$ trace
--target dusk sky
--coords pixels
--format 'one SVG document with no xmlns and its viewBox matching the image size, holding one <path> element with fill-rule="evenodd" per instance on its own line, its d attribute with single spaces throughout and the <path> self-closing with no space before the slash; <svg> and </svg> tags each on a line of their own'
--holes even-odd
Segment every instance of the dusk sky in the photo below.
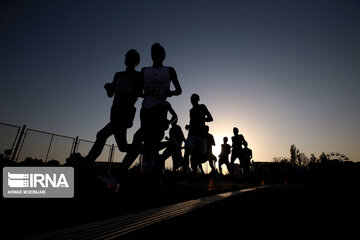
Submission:
<svg viewBox="0 0 360 240">
<path fill-rule="evenodd" d="M 156 41 L 164 46 L 167 56 L 164 64 L 175 68 L 183 91 L 182 95 L 168 98 L 179 116 L 179 124 L 187 136 L 184 126 L 189 122 L 190 97 L 192 93 L 200 94 L 200 102 L 207 106 L 214 119 L 209 125 L 217 145 L 214 151 L 218 156 L 223 136 L 232 137 L 232 127 L 237 127 L 249 143 L 256 161 L 272 161 L 274 157 L 290 157 L 290 145 L 294 144 L 309 157 L 313 152 L 317 157 L 323 152 L 338 152 L 344 154 L 353 161 L 360 161 L 360 1 L 330 1 L 252 0 L 225 1 L 136 1 L 111 1 L 9 0 L 0 2 L 0 75 L 1 83 L 0 106 L 0 122 L 18 125 L 26 124 L 30 128 L 94 141 L 97 132 L 108 123 L 112 99 L 108 98 L 103 87 L 106 82 L 111 82 L 115 72 L 124 70 L 124 54 L 130 49 L 135 48 L 141 55 L 141 62 L 137 69 L 151 65 L 150 47 Z M 133 128 L 129 130 L 128 141 L 138 128 L 141 99 L 139 99 Z M 112 137 L 107 143 L 114 142 Z"/>
</svg>

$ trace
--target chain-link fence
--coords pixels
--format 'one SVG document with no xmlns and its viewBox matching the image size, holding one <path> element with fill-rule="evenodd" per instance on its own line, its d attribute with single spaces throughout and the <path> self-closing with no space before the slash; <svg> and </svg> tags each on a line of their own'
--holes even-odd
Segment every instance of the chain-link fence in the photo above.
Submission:
<svg viewBox="0 0 360 240">
<path fill-rule="evenodd" d="M 18 162 L 24 160 L 29 157 L 35 159 L 39 159 L 45 162 L 52 160 L 57 160 L 60 164 L 64 164 L 66 159 L 70 156 L 72 150 L 75 143 L 75 138 L 44 132 L 32 129 L 27 129 L 22 142 L 16 159 Z"/>
<path fill-rule="evenodd" d="M 79 153 L 83 156 L 85 156 L 88 154 L 94 143 L 93 141 L 83 140 L 84 139 L 79 139 L 75 152 Z M 102 152 L 98 158 L 97 157 L 96 162 L 107 162 L 112 160 L 110 158 L 111 154 L 111 145 L 107 144 L 105 144 L 105 145 Z"/>
<path fill-rule="evenodd" d="M 116 162 L 122 162 L 123 158 L 125 157 L 126 153 L 122 152 L 120 152 L 118 147 L 116 145 L 114 148 L 113 156 L 113 160 L 111 161 Z"/>
<path fill-rule="evenodd" d="M 40 160 L 45 163 L 51 160 L 57 160 L 61 165 L 66 163 L 66 159 L 70 156 L 71 153 L 79 153 L 83 156 L 87 155 L 95 142 L 82 139 L 75 138 L 32 129 L 26 129 L 25 125 L 22 127 L 4 123 L 0 123 L 0 154 L 6 155 L 4 154 L 5 150 L 9 154 L 8 158 L 12 157 L 13 160 L 17 162 L 21 162 L 28 158 Z M 117 146 L 106 144 L 101 154 L 96 161 L 97 162 L 121 163 L 126 153 L 120 152 Z M 134 163 L 135 164 L 139 162 L 139 156 Z"/>
<path fill-rule="evenodd" d="M 21 127 L 19 126 L 12 125 L 3 123 L 0 123 L 0 154 L 4 154 L 5 156 L 5 151 L 8 150 L 12 150 L 9 152 L 10 156 L 15 147 L 15 144 L 18 137 L 19 136 Z"/>
<path fill-rule="evenodd" d="M 126 154 L 125 152 L 120 152 L 119 148 L 116 146 L 114 146 L 112 160 L 112 162 L 117 163 L 121 163 L 124 158 Z M 140 153 L 139 155 L 134 162 L 130 167 L 134 166 L 135 165 L 140 163 Z"/>
</svg>

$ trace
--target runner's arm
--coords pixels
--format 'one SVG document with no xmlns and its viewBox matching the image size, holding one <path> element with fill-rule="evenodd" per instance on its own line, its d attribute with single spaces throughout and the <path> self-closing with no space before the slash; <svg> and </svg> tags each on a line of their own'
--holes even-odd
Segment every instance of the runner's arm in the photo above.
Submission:
<svg viewBox="0 0 360 240">
<path fill-rule="evenodd" d="M 109 98 L 113 97 L 113 96 L 115 92 L 116 86 L 116 80 L 119 73 L 116 73 L 114 76 L 114 78 L 112 82 L 110 83 L 106 83 L 104 86 L 105 89 L 107 93 L 108 97 L 111 97 Z"/>
<path fill-rule="evenodd" d="M 173 84 L 175 88 L 175 90 L 174 91 L 170 91 L 169 93 L 169 97 L 173 96 L 177 96 L 181 94 L 182 93 L 182 89 L 178 80 L 176 72 L 174 68 L 170 67 L 169 71 L 171 80 L 172 80 Z"/>
<path fill-rule="evenodd" d="M 169 122 L 169 124 L 173 123 L 177 118 L 177 114 L 176 113 L 169 102 L 166 102 L 167 109 L 171 115 L 172 116 Z"/>
<path fill-rule="evenodd" d="M 205 122 L 212 122 L 213 120 L 213 118 L 211 114 L 208 110 L 206 106 L 204 105 L 203 104 L 205 116 Z"/>
</svg>

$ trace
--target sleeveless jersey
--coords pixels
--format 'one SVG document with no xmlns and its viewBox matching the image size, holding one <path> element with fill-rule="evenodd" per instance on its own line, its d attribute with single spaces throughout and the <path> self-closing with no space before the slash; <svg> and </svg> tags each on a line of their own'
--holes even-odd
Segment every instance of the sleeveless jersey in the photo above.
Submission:
<svg viewBox="0 0 360 240">
<path fill-rule="evenodd" d="M 232 137 L 232 142 L 233 152 L 241 151 L 242 149 L 242 145 L 245 140 L 242 134 L 238 135 L 236 135 Z"/>
<path fill-rule="evenodd" d="M 115 93 L 114 98 L 113 105 L 134 105 L 137 100 L 139 95 L 141 91 L 141 77 L 140 72 L 133 71 L 135 72 L 118 72 L 115 77 Z"/>
<path fill-rule="evenodd" d="M 244 160 L 249 160 L 251 159 L 252 151 L 252 150 L 248 148 L 244 148 L 242 151 L 242 155 Z"/>
<path fill-rule="evenodd" d="M 146 109 L 152 108 L 160 103 L 164 103 L 166 101 L 168 94 L 170 90 L 170 83 L 171 81 L 170 76 L 169 67 L 162 67 L 158 68 L 148 67 L 143 69 L 144 79 L 144 99 L 142 103 L 142 107 Z"/>
<path fill-rule="evenodd" d="M 205 120 L 207 109 L 205 105 L 201 104 L 197 106 L 190 109 L 190 124 L 189 135 L 193 136 L 206 137 L 207 135 L 205 127 Z"/>
<path fill-rule="evenodd" d="M 220 156 L 225 157 L 229 155 L 231 150 L 230 149 L 230 145 L 228 144 L 222 144 L 221 147 L 221 151 Z"/>
</svg>

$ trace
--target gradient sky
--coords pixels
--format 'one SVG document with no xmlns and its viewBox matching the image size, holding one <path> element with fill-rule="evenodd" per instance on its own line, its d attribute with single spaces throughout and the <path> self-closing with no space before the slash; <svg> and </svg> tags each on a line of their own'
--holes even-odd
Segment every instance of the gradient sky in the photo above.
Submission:
<svg viewBox="0 0 360 240">
<path fill-rule="evenodd" d="M 289 157 L 290 144 L 294 144 L 309 157 L 312 152 L 318 157 L 322 152 L 338 152 L 344 154 L 354 161 L 360 161 L 360 1 L 292 1 L 288 0 L 210 1 L 136 1 L 111 1 L 9 0 L 0 2 L 0 75 L 1 83 L 0 106 L 0 122 L 21 125 L 25 124 L 30 128 L 93 140 L 97 132 L 108 122 L 112 99 L 107 98 L 103 85 L 111 81 L 115 72 L 124 70 L 124 54 L 131 48 L 137 49 L 141 56 L 140 68 L 151 65 L 150 49 L 153 42 L 160 42 L 168 52 L 164 64 L 175 67 L 183 91 L 182 95 L 169 99 L 179 116 L 182 127 L 189 122 L 190 97 L 195 91 L 213 115 L 214 121 L 208 126 L 218 142 L 214 151 L 217 155 L 224 136 L 232 137 L 232 127 L 237 126 L 248 141 L 256 161 L 271 161 L 276 156 Z M 129 141 L 139 125 L 138 115 L 129 134 Z M 139 114 L 141 100 L 137 104 Z"/>
</svg>

